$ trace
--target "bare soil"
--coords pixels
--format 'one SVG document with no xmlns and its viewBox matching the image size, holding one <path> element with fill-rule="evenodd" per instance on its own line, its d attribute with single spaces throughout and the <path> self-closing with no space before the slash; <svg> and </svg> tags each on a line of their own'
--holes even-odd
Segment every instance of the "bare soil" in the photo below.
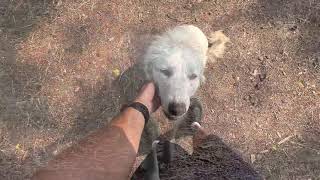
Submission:
<svg viewBox="0 0 320 180">
<path fill-rule="evenodd" d="M 129 71 L 141 58 L 144 49 L 153 36 L 179 24 L 193 24 L 201 28 L 206 34 L 222 29 L 231 40 L 224 58 L 208 65 L 206 72 L 207 81 L 202 86 L 198 94 L 202 101 L 205 111 L 203 126 L 236 152 L 266 179 L 320 179 L 320 2 L 316 0 L 301 1 L 297 0 L 220 0 L 172 0 L 168 1 L 148 0 L 117 1 L 89 0 L 27 0 L 0 0 L 0 179 L 28 179 L 33 172 L 62 150 L 91 132 L 108 123 L 119 110 L 122 103 L 133 97 L 138 87 L 132 83 L 141 82 L 139 74 Z M 153 118 L 160 123 L 161 134 L 168 129 L 167 121 L 159 111 Z"/>
</svg>

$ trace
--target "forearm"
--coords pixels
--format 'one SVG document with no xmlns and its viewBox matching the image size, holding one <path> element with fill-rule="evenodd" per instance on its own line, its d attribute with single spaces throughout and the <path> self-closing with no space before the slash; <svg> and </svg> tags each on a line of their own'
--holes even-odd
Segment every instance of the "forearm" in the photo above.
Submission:
<svg viewBox="0 0 320 180">
<path fill-rule="evenodd" d="M 144 127 L 145 123 L 144 117 L 141 112 L 139 112 L 136 110 L 130 107 L 123 111 L 122 116 L 124 117 L 116 118 L 111 122 L 111 126 L 114 127 L 118 127 L 123 130 L 125 134 L 135 151 L 137 154 L 138 150 L 142 132 Z"/>
<path fill-rule="evenodd" d="M 46 168 L 37 172 L 33 179 L 62 179 L 67 180 L 80 179 L 90 179 L 94 180 L 103 179 L 128 179 L 128 178 L 138 150 L 140 138 L 144 125 L 144 118 L 141 113 L 131 108 L 127 108 L 126 110 L 114 119 L 109 127 L 103 128 L 92 134 L 75 146 L 66 150 L 55 159 L 50 162 Z"/>
</svg>

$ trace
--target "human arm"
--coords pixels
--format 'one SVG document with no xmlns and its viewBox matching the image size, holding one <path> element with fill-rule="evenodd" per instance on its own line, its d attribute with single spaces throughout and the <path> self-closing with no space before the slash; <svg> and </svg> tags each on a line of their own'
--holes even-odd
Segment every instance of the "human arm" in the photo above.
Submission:
<svg viewBox="0 0 320 180">
<path fill-rule="evenodd" d="M 137 154 L 140 140 L 145 121 L 141 112 L 129 107 L 123 111 L 113 119 L 110 126 L 104 127 L 93 133 L 76 145 L 69 148 L 60 154 L 54 159 L 44 168 L 40 170 L 33 176 L 33 180 L 41 179 L 46 180 L 56 179 L 71 180 L 75 179 L 79 180 L 86 179 L 94 180 L 105 179 L 119 180 L 124 179 L 128 179 L 129 175 Z M 142 103 L 148 108 L 149 112 L 155 111 L 159 105 L 159 103 L 154 103 L 155 89 L 154 84 L 148 82 L 141 90 L 135 101 Z"/>
</svg>

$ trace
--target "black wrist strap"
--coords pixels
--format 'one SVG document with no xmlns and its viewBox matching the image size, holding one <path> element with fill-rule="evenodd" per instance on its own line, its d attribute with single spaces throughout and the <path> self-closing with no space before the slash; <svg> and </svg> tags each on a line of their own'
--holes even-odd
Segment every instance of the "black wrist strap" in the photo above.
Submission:
<svg viewBox="0 0 320 180">
<path fill-rule="evenodd" d="M 145 121 L 145 124 L 147 124 L 150 116 L 148 108 L 143 104 L 139 102 L 134 102 L 128 105 L 124 105 L 121 109 L 121 111 L 122 111 L 127 108 L 130 107 L 135 109 L 140 112 L 141 112 L 144 117 Z"/>
</svg>

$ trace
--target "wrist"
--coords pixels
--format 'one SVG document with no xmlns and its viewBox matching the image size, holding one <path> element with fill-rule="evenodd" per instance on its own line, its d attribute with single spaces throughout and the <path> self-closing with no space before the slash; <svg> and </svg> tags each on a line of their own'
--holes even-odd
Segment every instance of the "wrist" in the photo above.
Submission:
<svg viewBox="0 0 320 180">
<path fill-rule="evenodd" d="M 145 122 L 146 122 L 142 113 L 136 109 L 132 107 L 129 107 L 129 106 L 125 108 L 124 107 L 123 112 L 122 110 L 124 116 L 129 117 L 130 117 L 129 120 L 130 118 L 130 123 L 133 122 L 135 124 L 137 124 L 137 122 L 145 124 Z"/>
<path fill-rule="evenodd" d="M 144 104 L 138 101 L 135 101 L 127 105 L 124 105 L 121 110 L 122 111 L 126 111 L 124 110 L 129 109 L 135 111 L 141 115 L 142 115 L 143 118 L 145 122 L 146 125 L 148 121 L 150 116 L 150 112 L 147 106 Z"/>
<path fill-rule="evenodd" d="M 145 106 L 148 110 L 149 114 L 152 112 L 152 105 L 149 103 L 147 103 L 139 99 L 137 99 L 132 102 L 135 102 L 140 103 Z"/>
</svg>

